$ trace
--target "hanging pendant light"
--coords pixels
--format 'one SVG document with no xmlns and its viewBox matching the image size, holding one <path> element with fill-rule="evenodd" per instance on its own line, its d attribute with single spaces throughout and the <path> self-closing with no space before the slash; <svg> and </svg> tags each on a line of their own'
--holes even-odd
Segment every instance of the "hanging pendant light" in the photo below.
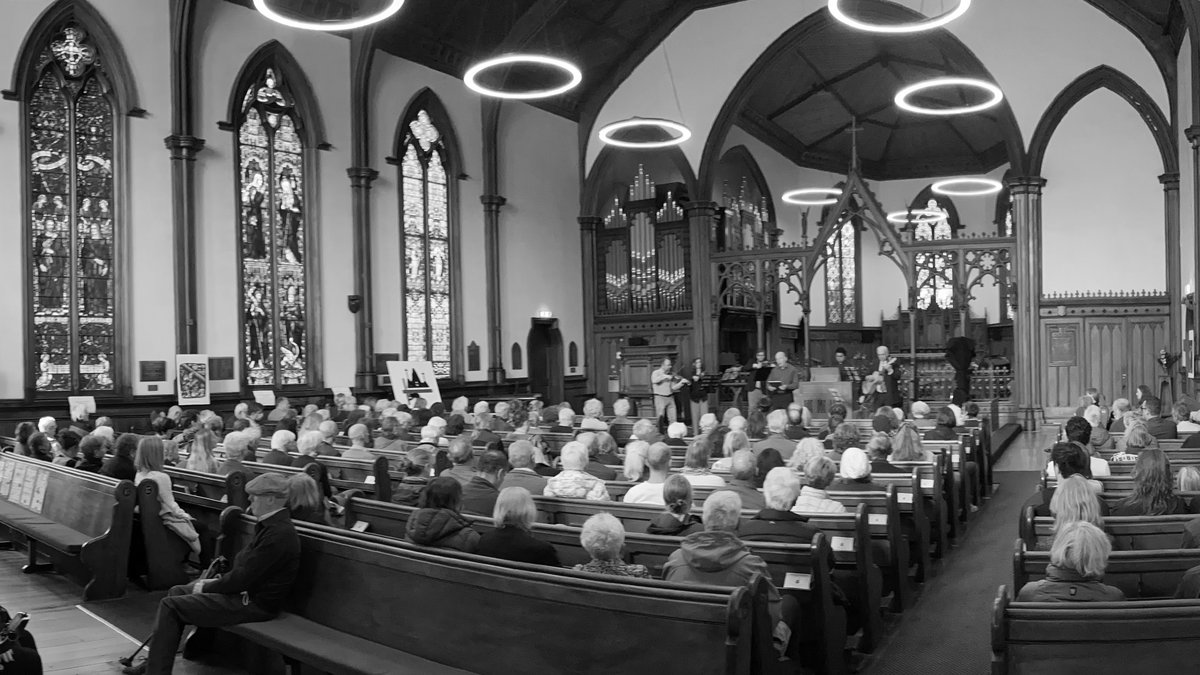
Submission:
<svg viewBox="0 0 1200 675">
<path fill-rule="evenodd" d="M 921 21 L 903 24 L 873 24 L 856 19 L 846 14 L 842 7 L 844 0 L 828 0 L 828 9 L 831 15 L 840 22 L 855 29 L 868 32 L 898 34 L 908 34 L 921 32 L 938 28 L 947 24 L 965 14 L 971 5 L 971 0 L 957 0 L 958 4 L 954 9 L 937 16 Z"/>
<path fill-rule="evenodd" d="M 656 149 L 677 146 L 693 137 L 690 129 L 684 122 L 660 118 L 646 118 L 635 116 L 604 125 L 598 132 L 599 139 L 605 144 L 628 149 Z M 683 113 L 665 42 L 661 45 L 679 119 L 683 121 Z M 622 131 L 633 132 L 633 137 L 620 138 L 616 135 Z"/>
<path fill-rule="evenodd" d="M 979 112 L 996 106 L 1003 100 L 1004 96 L 1000 88 L 995 84 L 982 79 L 965 77 L 941 77 L 919 82 L 904 88 L 896 94 L 894 100 L 896 105 L 906 111 L 925 115 L 948 116 Z M 920 106 L 911 102 L 910 97 L 920 92 L 947 87 L 961 87 L 978 89 L 986 92 L 990 95 L 989 99 L 978 104 L 946 108 L 935 108 Z"/>
<path fill-rule="evenodd" d="M 1001 182 L 990 178 L 980 177 L 961 177 L 935 182 L 931 188 L 932 192 L 942 195 L 954 197 L 962 197 L 983 196 L 998 193 L 1004 188 Z"/>
<path fill-rule="evenodd" d="M 388 0 L 387 6 L 375 13 L 364 17 L 342 21 L 303 21 L 281 14 L 272 8 L 267 0 L 253 0 L 253 4 L 258 12 L 270 20 L 293 28 L 320 31 L 340 31 L 357 29 L 382 21 L 396 14 L 404 4 L 405 0 Z"/>
<path fill-rule="evenodd" d="M 463 79 L 468 88 L 482 95 L 497 98 L 516 100 L 532 100 L 553 97 L 569 91 L 579 85 L 583 78 L 582 72 L 576 65 L 563 59 L 539 54 L 508 54 L 483 61 L 471 67 L 465 74 Z M 541 89 L 523 90 L 502 89 L 483 86 L 479 81 L 480 75 L 494 68 L 516 65 L 547 67 L 559 70 L 568 75 L 568 81 L 561 85 Z"/>
<path fill-rule="evenodd" d="M 781 200 L 790 204 L 804 206 L 823 206 L 836 204 L 843 192 L 840 188 L 804 188 L 788 191 L 781 196 Z"/>
</svg>

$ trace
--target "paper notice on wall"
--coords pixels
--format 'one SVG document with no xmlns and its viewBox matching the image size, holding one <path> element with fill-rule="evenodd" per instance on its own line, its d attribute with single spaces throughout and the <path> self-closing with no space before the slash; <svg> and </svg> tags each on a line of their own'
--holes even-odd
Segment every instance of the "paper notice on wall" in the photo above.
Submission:
<svg viewBox="0 0 1200 675">
<path fill-rule="evenodd" d="M 96 401 L 94 396 L 68 396 L 68 414 L 70 414 L 76 406 L 81 404 L 86 406 L 86 411 L 90 414 L 95 414 L 97 411 Z"/>
<path fill-rule="evenodd" d="M 348 397 L 352 395 L 352 387 L 329 387 L 334 397 L 342 396 L 343 397 Z"/>
<path fill-rule="evenodd" d="M 395 398 L 399 401 L 406 402 L 418 396 L 426 401 L 426 405 L 430 406 L 436 402 L 442 402 L 438 383 L 434 373 L 432 363 L 427 361 L 388 361 L 387 365 Z"/>
<path fill-rule="evenodd" d="M 10 492 L 8 498 L 9 502 L 20 504 L 21 497 L 25 480 L 25 475 L 28 467 L 24 464 L 17 464 L 14 470 Z"/>
<path fill-rule="evenodd" d="M 34 490 L 36 483 L 38 471 L 31 467 L 26 470 L 23 480 L 21 496 L 19 503 L 26 508 L 30 508 L 32 503 Z"/>
<path fill-rule="evenodd" d="M 268 408 L 273 408 L 276 404 L 276 396 L 274 390 L 253 390 L 254 400 L 261 405 Z"/>
<path fill-rule="evenodd" d="M 29 509 L 31 510 L 40 513 L 43 506 L 48 482 L 49 474 L 49 470 L 42 470 L 38 472 Z"/>
<path fill-rule="evenodd" d="M 7 499 L 12 482 L 13 472 L 16 464 L 13 460 L 0 463 L 0 498 Z"/>
</svg>

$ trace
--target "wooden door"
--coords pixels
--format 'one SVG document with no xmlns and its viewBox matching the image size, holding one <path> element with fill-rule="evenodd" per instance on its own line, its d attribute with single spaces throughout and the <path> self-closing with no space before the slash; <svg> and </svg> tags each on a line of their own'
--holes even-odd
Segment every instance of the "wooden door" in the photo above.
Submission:
<svg viewBox="0 0 1200 675">
<path fill-rule="evenodd" d="M 1129 374 L 1129 331 L 1128 320 L 1123 318 L 1096 318 L 1085 319 L 1087 344 L 1085 348 L 1086 366 L 1083 379 L 1067 405 L 1077 406 L 1079 398 L 1089 386 L 1098 388 L 1106 401 L 1110 403 L 1117 398 L 1128 397 L 1132 389 Z"/>
</svg>

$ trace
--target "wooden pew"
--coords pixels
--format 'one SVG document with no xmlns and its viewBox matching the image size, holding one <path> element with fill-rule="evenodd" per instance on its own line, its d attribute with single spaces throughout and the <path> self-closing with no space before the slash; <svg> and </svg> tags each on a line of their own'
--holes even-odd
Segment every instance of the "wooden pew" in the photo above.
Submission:
<svg viewBox="0 0 1200 675">
<path fill-rule="evenodd" d="M 743 588 L 680 585 L 657 581 L 607 577 L 490 559 L 441 549 L 426 549 L 393 539 L 298 523 L 302 552 L 300 573 L 288 609 L 274 620 L 231 627 L 225 630 L 284 654 L 289 660 L 334 673 L 462 673 L 563 672 L 624 673 L 632 662 L 647 672 L 747 673 L 771 660 L 769 635 L 754 629 L 755 607 L 765 603 L 765 583 Z M 222 553 L 234 556 L 253 534 L 254 522 L 232 507 L 224 516 Z M 620 636 L 619 640 L 596 639 L 605 636 Z"/>
<path fill-rule="evenodd" d="M 865 508 L 873 560 L 888 581 L 893 591 L 892 611 L 901 612 L 913 604 L 913 592 L 909 580 L 909 548 L 908 541 L 903 534 L 894 485 L 888 485 L 885 493 L 869 492 L 828 492 L 830 498 L 842 503 L 850 510 L 857 511 Z M 819 527 L 813 520 L 820 514 L 803 514 L 809 517 L 810 524 Z"/>
<path fill-rule="evenodd" d="M 992 675 L 1123 675 L 1132 671 L 1147 673 L 1182 673 L 1194 671 L 1200 647 L 1200 600 L 1153 600 L 1129 602 L 1033 603 L 1012 601 L 1006 586 L 1001 585 L 993 607 L 992 634 Z"/>
<path fill-rule="evenodd" d="M 188 579 L 184 564 L 191 552 L 189 544 L 165 526 L 160 515 L 159 486 L 152 480 L 146 479 L 137 485 L 137 497 L 138 513 L 135 519 L 142 538 L 146 566 L 145 575 L 147 588 L 151 590 L 167 589 L 175 585 L 185 583 Z"/>
<path fill-rule="evenodd" d="M 1200 549 L 1166 549 L 1147 551 L 1112 551 L 1104 578 L 1104 583 L 1120 588 L 1128 598 L 1144 598 L 1148 599 L 1172 597 L 1183 575 L 1188 569 L 1200 565 Z M 1049 551 L 1029 551 L 1022 540 L 1017 539 L 1014 546 L 1013 569 L 1014 589 L 1018 592 L 1025 583 L 1043 578 L 1050 561 Z"/>
<path fill-rule="evenodd" d="M 1149 550 L 1172 549 L 1179 547 L 1185 526 L 1199 516 L 1189 514 L 1177 515 L 1118 517 L 1108 517 L 1104 519 L 1104 530 L 1112 536 L 1114 550 Z M 1019 529 L 1021 539 L 1029 550 L 1048 550 L 1053 539 L 1053 517 L 1034 515 L 1035 507 L 1027 506 L 1023 511 Z"/>
<path fill-rule="evenodd" d="M 920 473 L 915 469 L 908 473 L 884 474 L 872 474 L 871 481 L 886 485 L 894 485 L 902 521 L 911 522 L 918 538 L 924 542 L 924 553 L 922 557 L 927 560 L 932 573 L 932 562 L 930 558 L 941 557 L 941 549 L 945 546 L 946 526 L 944 522 L 939 524 L 927 511 L 933 500 L 942 498 L 934 490 L 934 485 L 931 481 L 928 488 L 923 488 Z"/>
<path fill-rule="evenodd" d="M 797 591 L 806 610 L 802 624 L 806 640 L 820 654 L 816 661 L 824 672 L 837 672 L 842 669 L 846 627 L 834 605 L 830 586 L 832 557 L 828 538 L 820 534 L 809 544 L 747 542 L 748 546 L 767 563 L 775 586 L 783 590 L 789 577 L 809 586 L 807 590 Z M 360 522 L 368 523 L 371 533 L 403 540 L 408 519 L 417 508 L 379 502 L 350 494 L 346 501 L 345 525 L 348 529 Z M 627 533 L 622 555 L 625 562 L 645 565 L 656 578 L 661 577 L 664 563 L 679 547 L 682 537 Z M 533 535 L 554 547 L 561 563 L 566 567 L 589 562 L 591 558 L 580 542 L 581 528 L 535 523 Z M 495 529 L 494 521 L 487 517 L 463 514 L 481 534 Z"/>
<path fill-rule="evenodd" d="M 57 569 L 84 586 L 84 601 L 121 597 L 125 591 L 135 503 L 135 491 L 132 481 L 122 481 L 8 453 L 0 453 L 0 523 L 28 542 L 28 563 L 22 570 L 28 573 Z M 53 564 L 37 562 L 40 547 L 45 548 Z"/>
<path fill-rule="evenodd" d="M 919 485 L 924 495 L 931 490 L 932 494 L 925 503 L 935 535 L 934 542 L 939 545 L 934 557 L 941 557 L 949 547 L 949 540 L 961 538 L 962 526 L 957 516 L 958 512 L 957 490 L 947 486 L 946 480 L 954 480 L 954 473 L 946 468 L 947 460 L 945 454 L 935 454 L 933 462 L 892 462 L 893 465 L 906 470 L 917 470 L 920 477 Z"/>
<path fill-rule="evenodd" d="M 249 504 L 245 489 L 245 475 L 237 472 L 224 476 L 189 470 L 176 467 L 167 467 L 163 470 L 172 480 L 172 484 L 175 491 L 224 502 L 226 506 L 232 505 L 245 508 Z"/>
</svg>

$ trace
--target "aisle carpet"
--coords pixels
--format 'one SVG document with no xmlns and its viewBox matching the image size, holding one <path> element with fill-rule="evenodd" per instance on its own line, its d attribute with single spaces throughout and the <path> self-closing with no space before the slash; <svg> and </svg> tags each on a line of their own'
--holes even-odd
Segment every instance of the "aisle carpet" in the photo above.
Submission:
<svg viewBox="0 0 1200 675">
<path fill-rule="evenodd" d="M 1000 487 L 977 515 L 963 541 L 946 556 L 937 575 L 925 583 L 915 606 L 904 613 L 875 655 L 870 658 L 862 672 L 868 675 L 898 675 L 948 673 L 968 675 L 987 675 L 990 671 L 990 628 L 992 607 L 999 585 L 1012 583 L 1011 560 L 1017 529 L 1019 507 L 1034 490 L 1038 479 L 1038 472 L 997 472 L 993 477 Z"/>
</svg>

